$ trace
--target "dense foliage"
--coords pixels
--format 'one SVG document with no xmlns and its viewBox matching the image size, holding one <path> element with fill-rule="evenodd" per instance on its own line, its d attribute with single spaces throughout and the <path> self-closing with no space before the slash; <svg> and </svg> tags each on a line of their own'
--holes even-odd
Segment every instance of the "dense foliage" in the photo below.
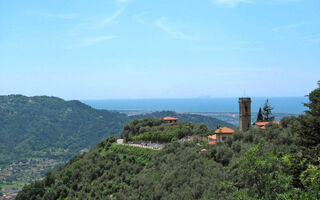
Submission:
<svg viewBox="0 0 320 200">
<path fill-rule="evenodd" d="M 9 96 L 0 96 L 0 165 L 12 162 L 16 160 L 21 161 L 34 157 L 59 158 L 68 159 L 74 155 L 78 154 L 80 150 L 96 145 L 98 141 L 110 135 L 119 134 L 124 124 L 130 122 L 126 115 L 118 113 L 94 109 L 78 101 L 65 101 L 59 98 L 42 96 L 34 97 L 27 97 L 19 95 L 11 95 Z"/>
<path fill-rule="evenodd" d="M 182 199 L 186 200 L 197 199 L 244 199 L 278 200 L 295 199 L 299 200 L 308 199 L 320 199 L 320 155 L 319 151 L 320 141 L 319 121 L 320 107 L 320 87 L 309 94 L 310 102 L 306 105 L 309 109 L 306 114 L 298 117 L 289 117 L 281 119 L 281 126 L 274 124 L 267 125 L 265 129 L 250 128 L 246 133 L 238 130 L 224 141 L 215 145 L 200 144 L 195 142 L 185 142 L 173 141 L 160 151 L 154 151 L 141 148 L 126 150 L 133 147 L 110 144 L 116 139 L 110 138 L 100 144 L 89 152 L 75 157 L 64 167 L 54 174 L 48 174 L 44 180 L 34 183 L 24 188 L 19 194 L 17 199 L 71 199 L 79 198 L 86 199 L 143 199 L 147 200 L 174 199 Z M 138 124 L 144 122 L 137 120 Z"/>
<path fill-rule="evenodd" d="M 16 199 L 26 200 L 39 199 L 51 200 L 58 199 L 107 199 L 117 192 L 123 190 L 128 187 L 133 176 L 141 171 L 146 164 L 151 158 L 155 151 L 150 149 L 146 149 L 135 147 L 114 144 L 115 138 L 111 137 L 101 142 L 89 152 L 74 157 L 63 167 L 59 169 L 56 173 L 48 173 L 43 181 L 36 182 L 25 187 L 23 191 L 19 193 Z"/>
<path fill-rule="evenodd" d="M 132 121 L 128 124 L 124 126 L 123 130 L 121 133 L 121 137 L 127 141 L 131 141 L 135 140 L 142 141 L 148 141 L 164 143 L 183 138 L 184 137 L 194 135 L 206 136 L 210 134 L 210 132 L 205 124 L 200 124 L 198 125 L 187 122 L 183 122 L 173 125 L 161 119 L 148 118 L 142 120 L 136 119 Z"/>
<path fill-rule="evenodd" d="M 158 112 L 153 112 L 148 114 L 131 116 L 131 119 L 135 119 L 154 118 L 160 118 L 169 116 L 173 117 L 177 117 L 179 120 L 179 122 L 190 122 L 194 124 L 202 124 L 202 123 L 207 125 L 209 129 L 215 129 L 217 125 L 230 127 L 231 128 L 236 128 L 234 125 L 224 121 L 211 117 L 193 114 L 177 113 L 178 112 L 168 111 L 160 111 Z"/>
</svg>

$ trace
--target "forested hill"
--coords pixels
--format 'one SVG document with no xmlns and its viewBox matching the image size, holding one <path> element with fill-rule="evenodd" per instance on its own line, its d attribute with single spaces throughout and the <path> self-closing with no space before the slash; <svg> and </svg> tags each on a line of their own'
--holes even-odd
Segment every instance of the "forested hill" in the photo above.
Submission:
<svg viewBox="0 0 320 200">
<path fill-rule="evenodd" d="M 105 110 L 98 110 L 91 107 L 78 101 L 66 101 L 60 98 L 44 96 L 28 97 L 20 95 L 10 95 L 8 96 L 0 96 L 0 164 L 10 163 L 14 161 L 25 161 L 30 158 L 40 157 L 67 160 L 72 156 L 77 154 L 83 149 L 89 148 L 97 144 L 100 140 L 112 135 L 119 135 L 124 125 L 133 119 L 132 118 L 118 112 L 112 112 Z M 217 124 L 224 125 L 228 124 L 214 118 L 187 114 L 178 114 L 174 112 L 157 112 L 152 114 L 141 116 L 134 116 L 133 118 L 160 117 L 168 115 L 179 117 L 181 121 L 187 121 L 197 123 L 205 123 L 208 127 L 215 128 Z"/>
<path fill-rule="evenodd" d="M 112 134 L 119 134 L 124 124 L 129 120 L 126 115 L 105 110 L 96 110 L 78 101 L 65 101 L 59 98 L 43 96 L 29 97 L 18 95 L 11 95 L 7 96 L 0 96 L 0 164 L 11 162 L 15 160 L 22 161 L 28 158 L 41 156 L 49 158 L 51 157 L 67 159 L 76 154 L 81 150 L 85 148 L 89 148 L 94 145 L 100 140 Z"/>
<path fill-rule="evenodd" d="M 305 105 L 310 109 L 305 114 L 298 117 L 288 117 L 281 120 L 280 126 L 272 123 L 266 126 L 266 129 L 252 128 L 245 132 L 236 130 L 234 134 L 225 140 L 214 145 L 208 145 L 206 139 L 197 141 L 185 142 L 174 140 L 159 151 L 144 148 L 115 144 L 116 138 L 112 137 L 102 141 L 88 152 L 74 157 L 63 167 L 54 173 L 48 173 L 45 179 L 33 183 L 25 187 L 17 196 L 16 200 L 35 199 L 44 199 L 48 200 L 61 199 L 104 199 L 135 200 L 139 199 L 152 200 L 193 200 L 224 199 L 237 200 L 242 199 L 279 200 L 292 199 L 296 200 L 313 199 L 320 199 L 320 87 L 309 94 L 310 102 Z M 158 131 L 162 128 L 166 130 L 165 125 L 161 125 L 158 121 L 146 120 L 136 120 L 125 126 L 129 135 L 134 132 L 145 130 L 165 135 L 166 131 Z M 172 132 L 180 133 L 188 131 L 188 135 L 203 135 L 197 126 L 192 127 L 186 123 L 185 126 L 176 126 Z M 204 126 L 201 130 L 206 130 Z M 158 126 L 153 129 L 154 125 Z"/>
<path fill-rule="evenodd" d="M 179 113 L 171 111 L 158 111 L 160 112 L 155 112 L 141 115 L 137 115 L 131 116 L 131 119 L 135 119 L 135 118 L 139 119 L 148 118 L 159 118 L 168 116 L 175 117 L 179 118 L 179 121 L 182 122 L 190 122 L 196 124 L 198 124 L 203 123 L 207 125 L 210 130 L 215 129 L 217 124 L 218 124 L 221 126 L 226 126 L 232 128 L 236 128 L 234 125 L 229 123 L 212 117 L 202 116 L 203 115 L 189 114 Z"/>
</svg>

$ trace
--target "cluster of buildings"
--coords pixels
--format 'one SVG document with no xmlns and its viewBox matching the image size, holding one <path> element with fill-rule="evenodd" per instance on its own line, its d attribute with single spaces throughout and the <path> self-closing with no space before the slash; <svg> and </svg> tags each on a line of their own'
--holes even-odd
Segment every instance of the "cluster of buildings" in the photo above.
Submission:
<svg viewBox="0 0 320 200">
<path fill-rule="evenodd" d="M 251 98 L 245 97 L 247 98 L 239 98 L 239 129 L 242 131 L 247 131 L 251 126 Z M 226 139 L 226 137 L 231 136 L 235 131 L 232 129 L 228 127 L 223 127 L 215 130 L 213 135 L 208 136 L 208 140 L 209 144 L 215 144 L 222 141 Z M 267 121 L 269 122 L 255 122 L 253 123 L 253 127 L 262 129 L 266 129 L 266 125 L 270 123 L 280 125 L 280 121 L 275 121 L 271 122 Z"/>
<path fill-rule="evenodd" d="M 251 126 L 251 98 L 247 97 L 243 98 L 239 98 L 238 102 L 239 104 L 239 129 L 242 131 L 247 131 Z M 224 140 L 229 136 L 230 136 L 235 133 L 234 132 L 236 131 L 228 127 L 223 127 L 215 130 L 213 135 L 208 136 L 208 143 L 211 144 L 215 144 Z M 253 123 L 253 127 L 262 129 L 266 129 L 266 125 L 270 123 L 277 124 L 279 125 L 281 123 L 278 121 L 275 121 L 271 122 L 255 122 Z M 162 119 L 167 122 L 173 125 L 177 124 L 178 122 L 178 118 L 172 117 L 163 117 Z"/>
</svg>

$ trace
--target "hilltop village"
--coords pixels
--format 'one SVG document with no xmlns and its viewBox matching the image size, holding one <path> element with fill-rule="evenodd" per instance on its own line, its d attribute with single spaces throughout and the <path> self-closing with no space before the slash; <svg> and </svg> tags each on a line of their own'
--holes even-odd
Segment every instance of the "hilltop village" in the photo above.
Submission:
<svg viewBox="0 0 320 200">
<path fill-rule="evenodd" d="M 239 98 L 238 102 L 239 104 L 239 130 L 243 131 L 247 131 L 251 126 L 251 98 L 246 97 L 244 98 Z M 165 143 L 159 143 L 159 140 L 155 141 L 156 140 L 148 140 L 147 137 L 140 137 L 137 141 L 137 136 L 135 136 L 135 139 L 123 138 L 117 139 L 117 144 L 121 144 L 146 148 L 154 149 L 158 150 L 163 148 L 165 145 Z M 235 132 L 235 130 L 229 127 L 221 127 L 218 125 L 216 129 L 207 136 L 206 135 L 206 139 L 209 145 L 213 145 L 219 142 L 226 140 L 226 138 L 232 136 Z M 271 120 L 267 121 L 260 121 L 253 122 L 253 127 L 260 129 L 265 129 L 268 124 L 280 125 L 280 121 L 275 121 Z M 168 117 L 162 117 L 160 120 L 171 126 L 177 126 L 179 123 L 179 119 L 175 117 L 166 116 Z M 195 136 L 187 135 L 179 140 L 183 142 L 196 140 L 199 141 L 204 139 L 205 137 L 204 135 L 200 136 L 201 135 Z M 148 124 L 147 126 L 151 127 Z"/>
</svg>

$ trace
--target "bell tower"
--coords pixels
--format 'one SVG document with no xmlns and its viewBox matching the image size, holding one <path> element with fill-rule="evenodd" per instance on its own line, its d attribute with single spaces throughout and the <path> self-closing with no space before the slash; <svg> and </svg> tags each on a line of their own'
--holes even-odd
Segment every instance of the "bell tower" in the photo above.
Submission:
<svg viewBox="0 0 320 200">
<path fill-rule="evenodd" d="M 251 125 L 251 98 L 245 97 L 247 98 L 239 98 L 239 127 L 241 131 L 247 131 Z"/>
</svg>

